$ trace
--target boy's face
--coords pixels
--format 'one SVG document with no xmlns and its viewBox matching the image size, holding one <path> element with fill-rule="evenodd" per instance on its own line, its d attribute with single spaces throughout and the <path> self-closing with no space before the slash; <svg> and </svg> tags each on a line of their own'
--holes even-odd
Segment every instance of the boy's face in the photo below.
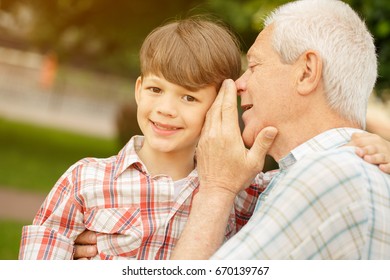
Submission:
<svg viewBox="0 0 390 280">
<path fill-rule="evenodd" d="M 206 114 L 211 105 L 216 98 L 217 92 L 214 86 L 209 86 L 194 92 L 188 90 L 178 85 L 169 82 L 161 76 L 149 75 L 142 78 L 138 78 L 136 84 L 135 89 L 136 101 L 138 106 L 137 113 L 138 124 L 145 137 L 145 141 L 144 146 L 147 145 L 154 150 L 167 153 L 174 152 L 189 152 L 193 153 L 199 138 Z"/>
</svg>

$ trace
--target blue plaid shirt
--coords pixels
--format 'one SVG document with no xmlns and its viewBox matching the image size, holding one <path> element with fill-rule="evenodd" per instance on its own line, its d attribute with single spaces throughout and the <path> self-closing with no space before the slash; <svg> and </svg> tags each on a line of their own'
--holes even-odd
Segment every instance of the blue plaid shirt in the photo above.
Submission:
<svg viewBox="0 0 390 280">
<path fill-rule="evenodd" d="M 216 259 L 390 259 L 390 175 L 383 173 L 379 168 L 364 161 L 355 154 L 353 147 L 342 147 L 350 140 L 352 133 L 361 131 L 349 128 L 340 128 L 327 131 L 298 146 L 279 162 L 280 173 L 275 176 L 265 191 L 260 195 L 255 212 L 246 226 L 220 248 L 212 258 Z"/>
</svg>

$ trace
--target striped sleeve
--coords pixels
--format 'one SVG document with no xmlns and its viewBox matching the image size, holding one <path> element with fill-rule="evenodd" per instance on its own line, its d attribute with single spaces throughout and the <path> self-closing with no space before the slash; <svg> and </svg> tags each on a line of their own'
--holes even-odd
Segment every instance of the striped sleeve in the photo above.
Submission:
<svg viewBox="0 0 390 280">
<path fill-rule="evenodd" d="M 81 206 L 80 201 L 76 192 L 78 186 L 71 183 L 73 181 L 77 183 L 77 178 L 70 179 L 71 176 L 78 176 L 78 168 L 72 168 L 67 171 L 58 181 L 48 195 L 39 210 L 34 219 L 33 224 L 23 227 L 22 235 L 19 253 L 19 259 L 72 259 L 73 253 L 73 241 L 79 234 L 85 230 L 84 219 Z"/>
<path fill-rule="evenodd" d="M 234 208 L 235 206 L 236 231 L 237 232 L 246 224 L 252 215 L 256 205 L 259 195 L 264 191 L 275 174 L 279 172 L 278 170 L 274 170 L 266 173 L 262 173 L 258 174 L 251 185 L 247 188 L 239 193 L 236 198 Z"/>
</svg>

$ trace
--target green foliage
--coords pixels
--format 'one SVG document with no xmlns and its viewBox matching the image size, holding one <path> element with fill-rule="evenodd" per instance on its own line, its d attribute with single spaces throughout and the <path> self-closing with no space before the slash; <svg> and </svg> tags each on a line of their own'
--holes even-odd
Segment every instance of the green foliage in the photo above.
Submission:
<svg viewBox="0 0 390 280">
<path fill-rule="evenodd" d="M 375 39 L 375 44 L 377 49 L 379 65 L 378 71 L 379 75 L 376 86 L 377 93 L 379 96 L 384 98 L 387 90 L 388 98 L 390 98 L 390 95 L 388 91 L 390 88 L 390 16 L 390 6 L 388 0 L 347 0 L 346 2 L 350 4 L 360 15 L 365 21 L 370 31 L 373 35 Z"/>
<path fill-rule="evenodd" d="M 0 236 L 0 260 L 17 260 L 19 251 L 20 241 L 22 230 L 24 223 L 5 220 L 0 220 L 0 229 L 1 227 Z"/>
<path fill-rule="evenodd" d="M 234 30 L 238 33 L 242 41 L 244 51 L 247 51 L 252 44 L 262 28 L 262 21 L 265 15 L 266 15 L 276 7 L 290 1 L 284 0 L 275 0 L 271 1 L 261 0 L 206 0 L 207 8 L 211 11 L 216 14 L 232 26 Z"/>
<path fill-rule="evenodd" d="M 62 174 L 74 163 L 80 159 L 86 157 L 106 157 L 111 156 L 117 153 L 119 149 L 119 145 L 115 139 L 110 140 L 91 137 L 53 129 L 46 128 L 0 119 L 0 152 L 1 156 L 0 165 L 0 185 L 16 187 L 16 188 L 37 191 L 46 194 Z"/>
</svg>

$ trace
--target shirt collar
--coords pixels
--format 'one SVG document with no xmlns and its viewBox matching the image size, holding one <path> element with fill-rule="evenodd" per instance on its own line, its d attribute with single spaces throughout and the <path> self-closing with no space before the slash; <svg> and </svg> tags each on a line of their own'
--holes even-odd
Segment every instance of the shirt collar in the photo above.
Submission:
<svg viewBox="0 0 390 280">
<path fill-rule="evenodd" d="M 115 172 L 115 178 L 116 178 L 122 173 L 130 166 L 134 164 L 136 164 L 140 170 L 146 172 L 146 170 L 142 162 L 137 153 L 138 150 L 142 147 L 144 140 L 144 136 L 135 135 L 137 136 L 133 136 L 117 155 L 117 169 Z"/>
<path fill-rule="evenodd" d="M 362 130 L 353 128 L 335 128 L 326 131 L 314 137 L 302 144 L 295 148 L 286 156 L 279 161 L 279 165 L 280 169 L 287 169 L 291 166 L 297 161 L 306 155 L 313 152 L 318 152 L 332 149 L 337 148 L 344 145 L 349 142 L 353 133 L 359 132 L 363 132 Z"/>
<path fill-rule="evenodd" d="M 128 142 L 117 155 L 117 168 L 114 175 L 116 179 L 129 167 L 133 165 L 141 172 L 148 173 L 147 169 L 139 157 L 137 153 L 143 145 L 144 141 L 144 136 L 134 135 Z M 192 180 L 197 179 L 198 175 L 196 168 L 186 177 Z M 196 161 L 195 164 L 196 166 Z"/>
</svg>

